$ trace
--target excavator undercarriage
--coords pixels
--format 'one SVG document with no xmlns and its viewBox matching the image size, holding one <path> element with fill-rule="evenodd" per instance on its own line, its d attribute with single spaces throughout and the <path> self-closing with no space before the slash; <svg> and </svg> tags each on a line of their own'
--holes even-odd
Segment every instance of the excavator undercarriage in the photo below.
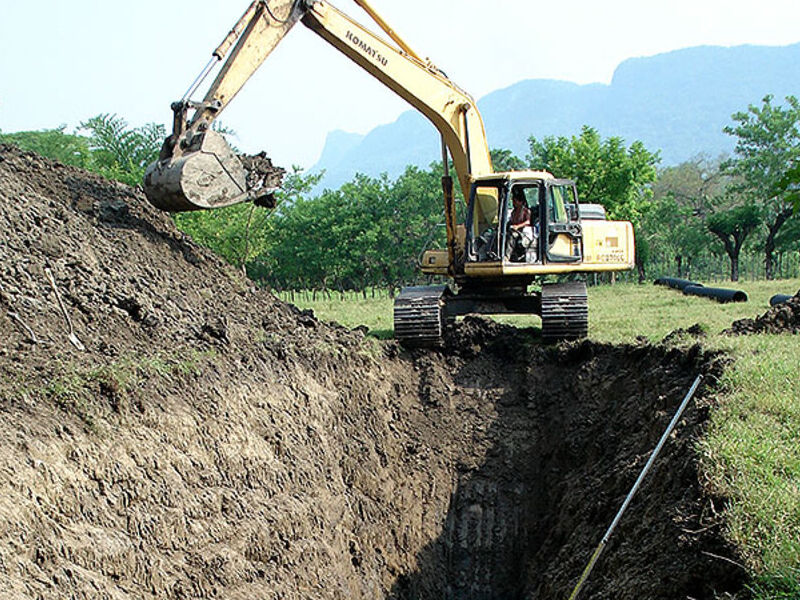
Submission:
<svg viewBox="0 0 800 600">
<path fill-rule="evenodd" d="M 407 287 L 403 289 L 394 302 L 394 325 L 395 337 L 403 344 L 424 347 L 436 345 L 444 338 L 448 326 L 460 316 L 484 314 L 488 315 L 511 314 L 540 315 L 542 324 L 542 339 L 547 342 L 579 339 L 587 336 L 588 330 L 588 308 L 586 286 L 584 282 L 543 283 L 541 292 L 525 292 L 520 290 L 496 289 L 489 291 L 478 288 L 461 290 L 455 294 L 447 285 Z"/>
</svg>

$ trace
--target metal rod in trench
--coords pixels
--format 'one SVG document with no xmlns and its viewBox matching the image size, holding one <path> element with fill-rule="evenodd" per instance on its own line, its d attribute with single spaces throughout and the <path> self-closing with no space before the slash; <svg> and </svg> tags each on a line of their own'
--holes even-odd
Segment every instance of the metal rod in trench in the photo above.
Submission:
<svg viewBox="0 0 800 600">
<path fill-rule="evenodd" d="M 697 389 L 703 377 L 702 374 L 697 376 L 667 428 L 658 443 L 614 519 L 592 556 L 582 575 L 568 600 L 575 600 L 589 576 L 612 534 L 631 501 L 664 445 Z"/>
</svg>

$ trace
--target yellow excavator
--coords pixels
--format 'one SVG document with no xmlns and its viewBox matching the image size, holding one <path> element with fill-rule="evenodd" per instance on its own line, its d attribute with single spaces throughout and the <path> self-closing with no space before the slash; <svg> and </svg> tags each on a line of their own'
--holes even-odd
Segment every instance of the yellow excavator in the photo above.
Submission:
<svg viewBox="0 0 800 600">
<path fill-rule="evenodd" d="M 540 314 L 542 321 L 542 338 L 553 341 L 586 337 L 588 329 L 587 289 L 583 282 L 543 283 L 540 291 L 528 290 L 534 282 L 546 276 L 631 270 L 634 265 L 634 238 L 631 223 L 606 220 L 602 205 L 579 203 L 575 183 L 541 171 L 494 172 L 482 119 L 474 100 L 428 60 L 421 58 L 365 0 L 355 0 L 390 40 L 369 31 L 324 0 L 255 0 L 233 27 L 181 101 L 173 103 L 173 133 L 165 140 L 159 159 L 148 168 L 143 184 L 150 203 L 169 212 L 210 209 L 247 201 L 258 201 L 268 190 L 253 184 L 241 162 L 220 134 L 212 130 L 212 123 L 290 30 L 299 21 L 419 110 L 441 134 L 443 169 L 442 185 L 447 248 L 426 250 L 420 260 L 422 273 L 450 278 L 452 283 L 404 288 L 394 302 L 394 327 L 396 339 L 411 345 L 431 345 L 441 340 L 449 323 L 466 314 Z M 450 158 L 467 206 L 459 224 L 449 168 Z M 216 64 L 225 61 L 202 101 L 196 102 L 190 99 Z"/>
</svg>

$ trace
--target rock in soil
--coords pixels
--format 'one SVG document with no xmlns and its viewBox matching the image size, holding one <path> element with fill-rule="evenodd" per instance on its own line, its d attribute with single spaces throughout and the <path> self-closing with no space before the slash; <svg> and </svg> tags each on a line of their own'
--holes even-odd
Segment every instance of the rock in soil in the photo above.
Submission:
<svg viewBox="0 0 800 600">
<path fill-rule="evenodd" d="M 723 361 L 699 347 L 675 348 L 668 344 L 616 346 L 585 342 L 553 348 L 541 346 L 538 330 L 520 330 L 477 319 L 464 320 L 439 351 L 410 351 L 319 320 L 263 291 L 181 233 L 136 190 L 7 146 L 0 156 L 0 598 L 73 598 L 478 599 L 565 598 L 568 594 L 697 372 L 718 373 Z M 711 398 L 705 391 L 684 417 L 598 564 L 582 599 L 708 598 L 742 589 L 742 572 L 725 558 L 736 558 L 722 539 L 723 500 L 706 496 L 699 482 L 694 444 L 703 431 Z"/>
</svg>

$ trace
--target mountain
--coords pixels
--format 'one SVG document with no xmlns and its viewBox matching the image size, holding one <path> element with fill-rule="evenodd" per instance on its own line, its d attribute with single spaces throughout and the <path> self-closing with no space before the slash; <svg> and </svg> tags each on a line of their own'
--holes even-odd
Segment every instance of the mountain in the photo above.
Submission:
<svg viewBox="0 0 800 600">
<path fill-rule="evenodd" d="M 334 130 L 327 135 L 324 147 L 321 155 L 317 163 L 319 165 L 326 165 L 325 170 L 330 171 L 338 170 L 343 167 L 343 159 L 349 155 L 350 151 L 356 148 L 364 138 L 365 136 L 361 134 L 347 132 L 340 130 Z"/>
<path fill-rule="evenodd" d="M 751 46 L 723 47 L 703 46 L 678 50 L 649 57 L 628 59 L 618 66 L 610 84 L 581 85 L 565 81 L 536 79 L 523 81 L 489 94 L 477 101 L 485 122 L 490 148 L 509 148 L 522 157 L 528 152 L 528 136 L 576 135 L 584 124 L 594 127 L 605 137 L 618 136 L 630 143 L 640 139 L 650 151 L 660 150 L 663 165 L 676 164 L 703 152 L 714 156 L 733 150 L 733 140 L 721 130 L 731 122 L 731 115 L 761 101 L 765 95 L 772 94 L 780 101 L 787 95 L 800 95 L 800 47 L 800 43 L 781 47 Z M 385 171 L 392 177 L 399 175 L 408 164 L 425 166 L 440 158 L 439 133 L 415 110 L 400 115 L 395 122 L 377 127 L 364 136 L 337 131 L 329 135 L 320 159 L 310 172 L 327 171 L 318 188 L 336 188 L 359 172 L 375 176 Z"/>
</svg>

